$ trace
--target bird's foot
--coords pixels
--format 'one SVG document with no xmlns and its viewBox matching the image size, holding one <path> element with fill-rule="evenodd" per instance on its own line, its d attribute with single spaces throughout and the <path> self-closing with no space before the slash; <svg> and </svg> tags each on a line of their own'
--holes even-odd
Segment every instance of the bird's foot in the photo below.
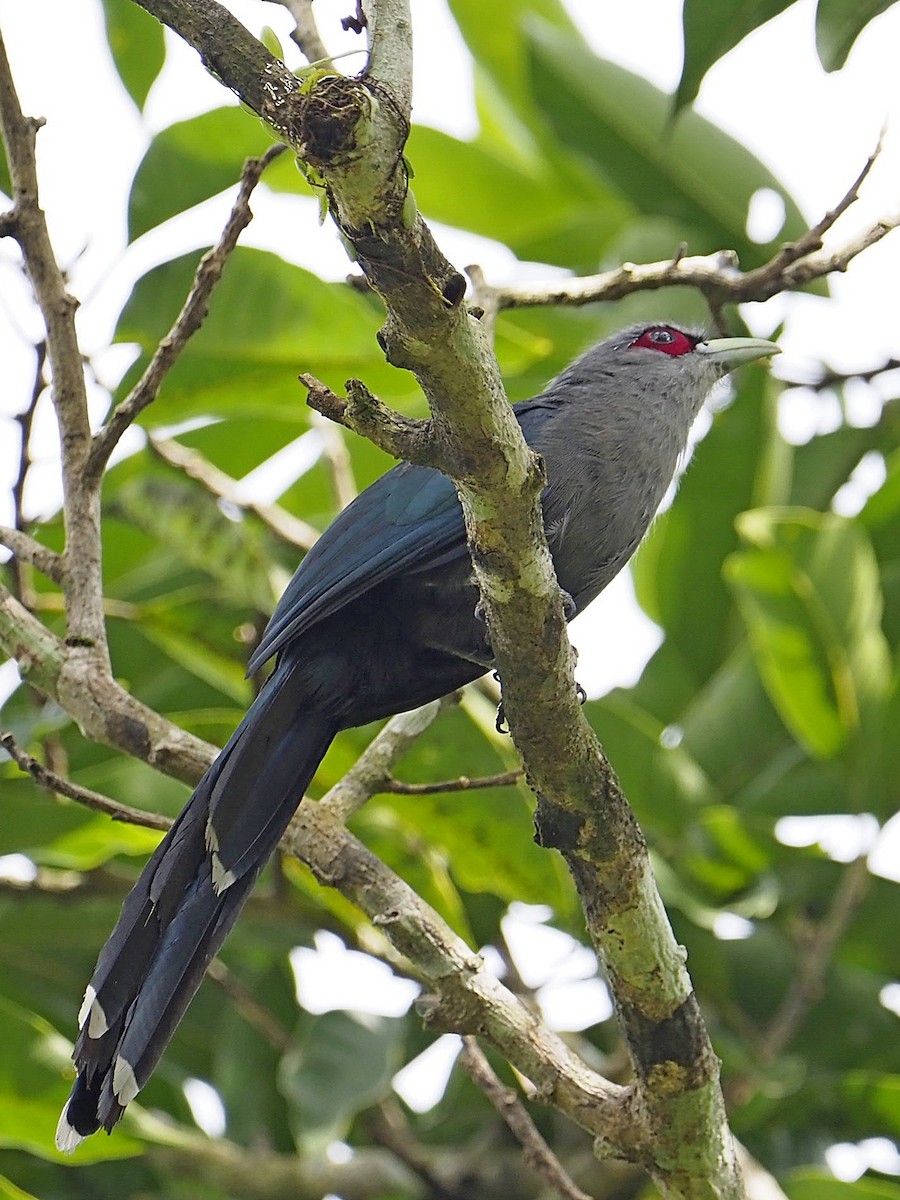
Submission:
<svg viewBox="0 0 900 1200">
<path fill-rule="evenodd" d="M 576 696 L 580 704 L 584 705 L 588 699 L 587 694 L 583 686 L 576 682 L 575 688 L 576 690 Z"/>
<path fill-rule="evenodd" d="M 509 735 L 510 731 L 507 722 L 504 704 L 502 698 L 498 706 L 495 721 L 495 727 L 498 733 Z M 498 671 L 493 671 L 492 676 L 495 681 L 502 686 L 501 678 Z"/>
<path fill-rule="evenodd" d="M 564 589 L 560 588 L 560 597 L 562 602 L 564 617 L 567 622 L 571 621 L 578 613 L 577 605 L 573 597 Z"/>
</svg>

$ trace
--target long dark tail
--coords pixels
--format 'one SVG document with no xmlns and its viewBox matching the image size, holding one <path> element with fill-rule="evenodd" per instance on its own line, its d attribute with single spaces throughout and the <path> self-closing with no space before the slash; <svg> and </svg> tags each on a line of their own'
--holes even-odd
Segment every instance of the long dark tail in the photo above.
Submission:
<svg viewBox="0 0 900 1200">
<path fill-rule="evenodd" d="M 154 854 L 124 903 L 115 928 L 100 955 L 79 1016 L 80 1031 L 73 1055 L 79 1074 L 57 1128 L 57 1146 L 67 1152 L 102 1126 L 111 1131 L 126 1107 L 147 1081 L 202 980 L 205 969 L 225 939 L 336 732 L 336 722 L 319 714 L 299 714 L 290 664 L 280 664 Z"/>
</svg>

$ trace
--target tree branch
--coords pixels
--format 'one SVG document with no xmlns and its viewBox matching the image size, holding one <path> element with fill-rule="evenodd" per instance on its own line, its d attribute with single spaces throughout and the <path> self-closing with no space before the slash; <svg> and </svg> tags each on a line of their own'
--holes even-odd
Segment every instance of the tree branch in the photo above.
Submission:
<svg viewBox="0 0 900 1200">
<path fill-rule="evenodd" d="M 103 428 L 95 436 L 86 467 L 87 478 L 96 485 L 111 454 L 124 432 L 155 399 L 164 380 L 189 340 L 200 328 L 207 314 L 211 293 L 221 278 L 228 259 L 235 248 L 240 234 L 253 218 L 248 201 L 263 172 L 270 162 L 287 148 L 283 145 L 276 144 L 269 147 L 261 156 L 247 160 L 243 169 L 237 197 L 218 243 L 200 259 L 189 295 L 172 327 L 162 339 L 142 375 L 129 394 L 114 410 Z"/>
<path fill-rule="evenodd" d="M 435 1029 L 484 1035 L 536 1086 L 536 1099 L 552 1104 L 624 1155 L 645 1162 L 649 1147 L 641 1144 L 641 1126 L 633 1120 L 630 1089 L 611 1084 L 588 1068 L 489 972 L 480 956 L 474 954 L 433 909 L 361 843 L 321 803 L 300 805 L 281 845 L 307 864 L 321 884 L 337 888 L 366 914 L 406 960 L 408 972 L 430 990 L 425 1023 Z"/>
<path fill-rule="evenodd" d="M 476 1038 L 465 1036 L 459 1061 L 520 1143 L 528 1165 L 541 1174 L 555 1192 L 565 1200 L 590 1200 L 589 1196 L 575 1184 L 539 1132 L 515 1090 L 504 1085 L 492 1069 L 488 1060 L 479 1047 Z"/>
<path fill-rule="evenodd" d="M 395 778 L 389 778 L 381 783 L 381 790 L 388 793 L 411 795 L 425 795 L 475 790 L 514 785 L 522 780 L 524 773 L 521 767 L 513 770 L 488 776 L 472 778 L 461 776 L 456 779 L 425 783 L 417 783 L 402 781 Z"/>
<path fill-rule="evenodd" d="M 220 470 L 200 453 L 172 439 L 151 435 L 149 441 L 152 451 L 170 465 L 182 471 L 197 482 L 211 495 L 252 513 L 280 539 L 290 545 L 307 552 L 318 538 L 319 532 L 312 526 L 298 518 L 279 505 L 243 500 L 240 495 L 238 481 Z"/>
<path fill-rule="evenodd" d="M 328 59 L 328 52 L 319 32 L 312 8 L 312 0 L 269 0 L 281 5 L 289 11 L 295 23 L 295 27 L 290 34 L 291 38 L 310 63 L 321 62 Z"/>
<path fill-rule="evenodd" d="M 352 379 L 347 381 L 347 399 L 343 400 L 311 374 L 301 374 L 298 379 L 308 392 L 307 403 L 320 415 L 366 438 L 395 458 L 421 465 L 439 468 L 442 458 L 442 447 L 436 445 L 432 421 L 407 417 L 385 405 L 370 392 L 360 380 Z"/>
<path fill-rule="evenodd" d="M 11 733 L 0 733 L 0 743 L 17 765 L 43 789 L 75 801 L 83 806 L 110 816 L 112 820 L 158 830 L 167 830 L 172 824 L 171 819 L 158 814 L 134 808 L 116 801 L 102 794 L 62 778 L 49 770 L 19 746 Z"/>
<path fill-rule="evenodd" d="M 330 470 L 333 490 L 336 503 L 339 510 L 343 510 L 355 497 L 358 491 L 354 477 L 351 457 L 341 430 L 315 410 L 312 415 L 312 425 L 323 439 L 322 455 Z"/>
<path fill-rule="evenodd" d="M 110 671 L 102 602 L 100 516 L 99 494 L 86 484 L 85 474 L 91 442 L 85 381 L 74 319 L 77 303 L 69 293 L 52 249 L 44 213 L 40 209 L 34 144 L 43 120 L 24 117 L 18 100 L 3 42 L 0 36 L 0 125 L 12 184 L 13 206 L 3 230 L 17 239 L 46 329 L 46 350 L 52 376 L 52 395 L 60 433 L 65 530 L 66 614 L 70 643 L 79 647 L 82 670 Z"/>
<path fill-rule="evenodd" d="M 779 380 L 786 388 L 802 388 L 818 392 L 841 386 L 851 381 L 871 382 L 882 375 L 900 369 L 900 359 L 891 357 L 879 366 L 848 371 L 840 371 L 824 366 L 810 379 L 786 378 L 779 373 Z"/>
<path fill-rule="evenodd" d="M 373 1139 L 392 1153 L 424 1183 L 428 1200 L 469 1200 L 473 1192 L 471 1173 L 464 1181 L 462 1187 L 457 1188 L 447 1185 L 435 1169 L 435 1153 L 425 1149 L 415 1138 L 403 1111 L 397 1102 L 391 1098 L 378 1104 L 366 1123 Z M 483 1195 L 483 1185 L 479 1180 L 478 1194 Z"/>
<path fill-rule="evenodd" d="M 520 283 L 498 286 L 490 285 L 478 265 L 468 266 L 467 272 L 473 284 L 473 303 L 484 311 L 486 323 L 491 324 L 498 312 L 510 309 L 550 306 L 573 306 L 618 300 L 634 293 L 674 286 L 689 286 L 700 292 L 714 306 L 764 301 L 781 292 L 796 290 L 815 280 L 846 269 L 853 259 L 880 240 L 900 224 L 900 213 L 883 218 L 836 249 L 813 254 L 806 250 L 801 258 L 793 250 L 811 240 L 811 231 L 774 256 L 768 263 L 747 272 L 740 271 L 736 254 L 728 249 L 705 256 L 677 256 L 665 261 L 639 265 L 628 263 L 605 273 L 548 283 Z"/>
<path fill-rule="evenodd" d="M 391 769 L 395 763 L 436 718 L 448 701 L 437 701 L 408 712 L 392 717 L 345 775 L 321 800 L 320 804 L 339 820 L 345 821 L 374 795 L 387 789 Z"/>
<path fill-rule="evenodd" d="M 769 1024 L 758 1038 L 758 1052 L 764 1062 L 776 1062 L 789 1045 L 810 1012 L 822 997 L 824 982 L 836 947 L 852 921 L 869 888 L 871 878 L 866 855 L 861 855 L 844 869 L 827 911 L 821 921 L 802 931 L 798 939 L 797 969 L 780 1006 Z"/>
<path fill-rule="evenodd" d="M 54 582 L 61 586 L 65 585 L 66 576 L 63 557 L 44 546 L 22 530 L 0 525 L 0 544 L 8 548 L 18 560 L 29 563 Z"/>
</svg>

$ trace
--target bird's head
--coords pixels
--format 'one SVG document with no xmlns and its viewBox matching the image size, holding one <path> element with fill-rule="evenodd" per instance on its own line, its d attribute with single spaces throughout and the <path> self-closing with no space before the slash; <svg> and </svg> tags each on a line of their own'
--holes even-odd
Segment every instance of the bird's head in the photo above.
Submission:
<svg viewBox="0 0 900 1200">
<path fill-rule="evenodd" d="M 747 337 L 709 338 L 701 331 L 663 322 L 654 324 L 633 325 L 601 341 L 572 363 L 548 388 L 548 393 L 568 404 L 579 402 L 600 416 L 613 410 L 623 417 L 631 416 L 638 422 L 655 419 L 674 428 L 679 437 L 686 432 L 715 383 L 736 366 L 781 352 L 775 342 Z"/>
<path fill-rule="evenodd" d="M 677 380 L 706 394 L 715 381 L 742 364 L 780 353 L 779 347 L 771 341 L 747 337 L 708 338 L 700 331 L 682 328 L 671 324 L 656 324 L 647 326 L 632 326 L 599 346 L 609 346 L 610 356 L 626 374 L 645 381 L 645 387 L 667 391 L 666 382 Z"/>
</svg>

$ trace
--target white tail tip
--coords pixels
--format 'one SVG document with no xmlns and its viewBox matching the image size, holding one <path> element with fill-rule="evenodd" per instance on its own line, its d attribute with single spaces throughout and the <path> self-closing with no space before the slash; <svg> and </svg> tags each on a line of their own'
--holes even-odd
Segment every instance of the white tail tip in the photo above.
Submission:
<svg viewBox="0 0 900 1200">
<path fill-rule="evenodd" d="M 100 1039 L 109 1029 L 107 1018 L 102 1006 L 98 1003 L 96 992 L 92 985 L 88 985 L 81 1008 L 79 1012 L 78 1021 L 80 1027 L 84 1027 L 87 1022 L 87 1036 L 93 1039 Z"/>
<path fill-rule="evenodd" d="M 220 895 L 235 883 L 237 877 L 232 871 L 224 867 L 217 853 L 213 852 L 211 856 L 211 874 L 213 887 L 216 894 Z"/>
<path fill-rule="evenodd" d="M 84 1139 L 67 1120 L 68 1106 L 67 1102 L 60 1116 L 56 1131 L 55 1142 L 59 1151 L 66 1154 L 72 1154 Z"/>
<path fill-rule="evenodd" d="M 114 1068 L 112 1088 L 117 1101 L 124 1109 L 133 1100 L 140 1090 L 134 1071 L 130 1063 L 120 1055 L 116 1059 Z"/>
</svg>

